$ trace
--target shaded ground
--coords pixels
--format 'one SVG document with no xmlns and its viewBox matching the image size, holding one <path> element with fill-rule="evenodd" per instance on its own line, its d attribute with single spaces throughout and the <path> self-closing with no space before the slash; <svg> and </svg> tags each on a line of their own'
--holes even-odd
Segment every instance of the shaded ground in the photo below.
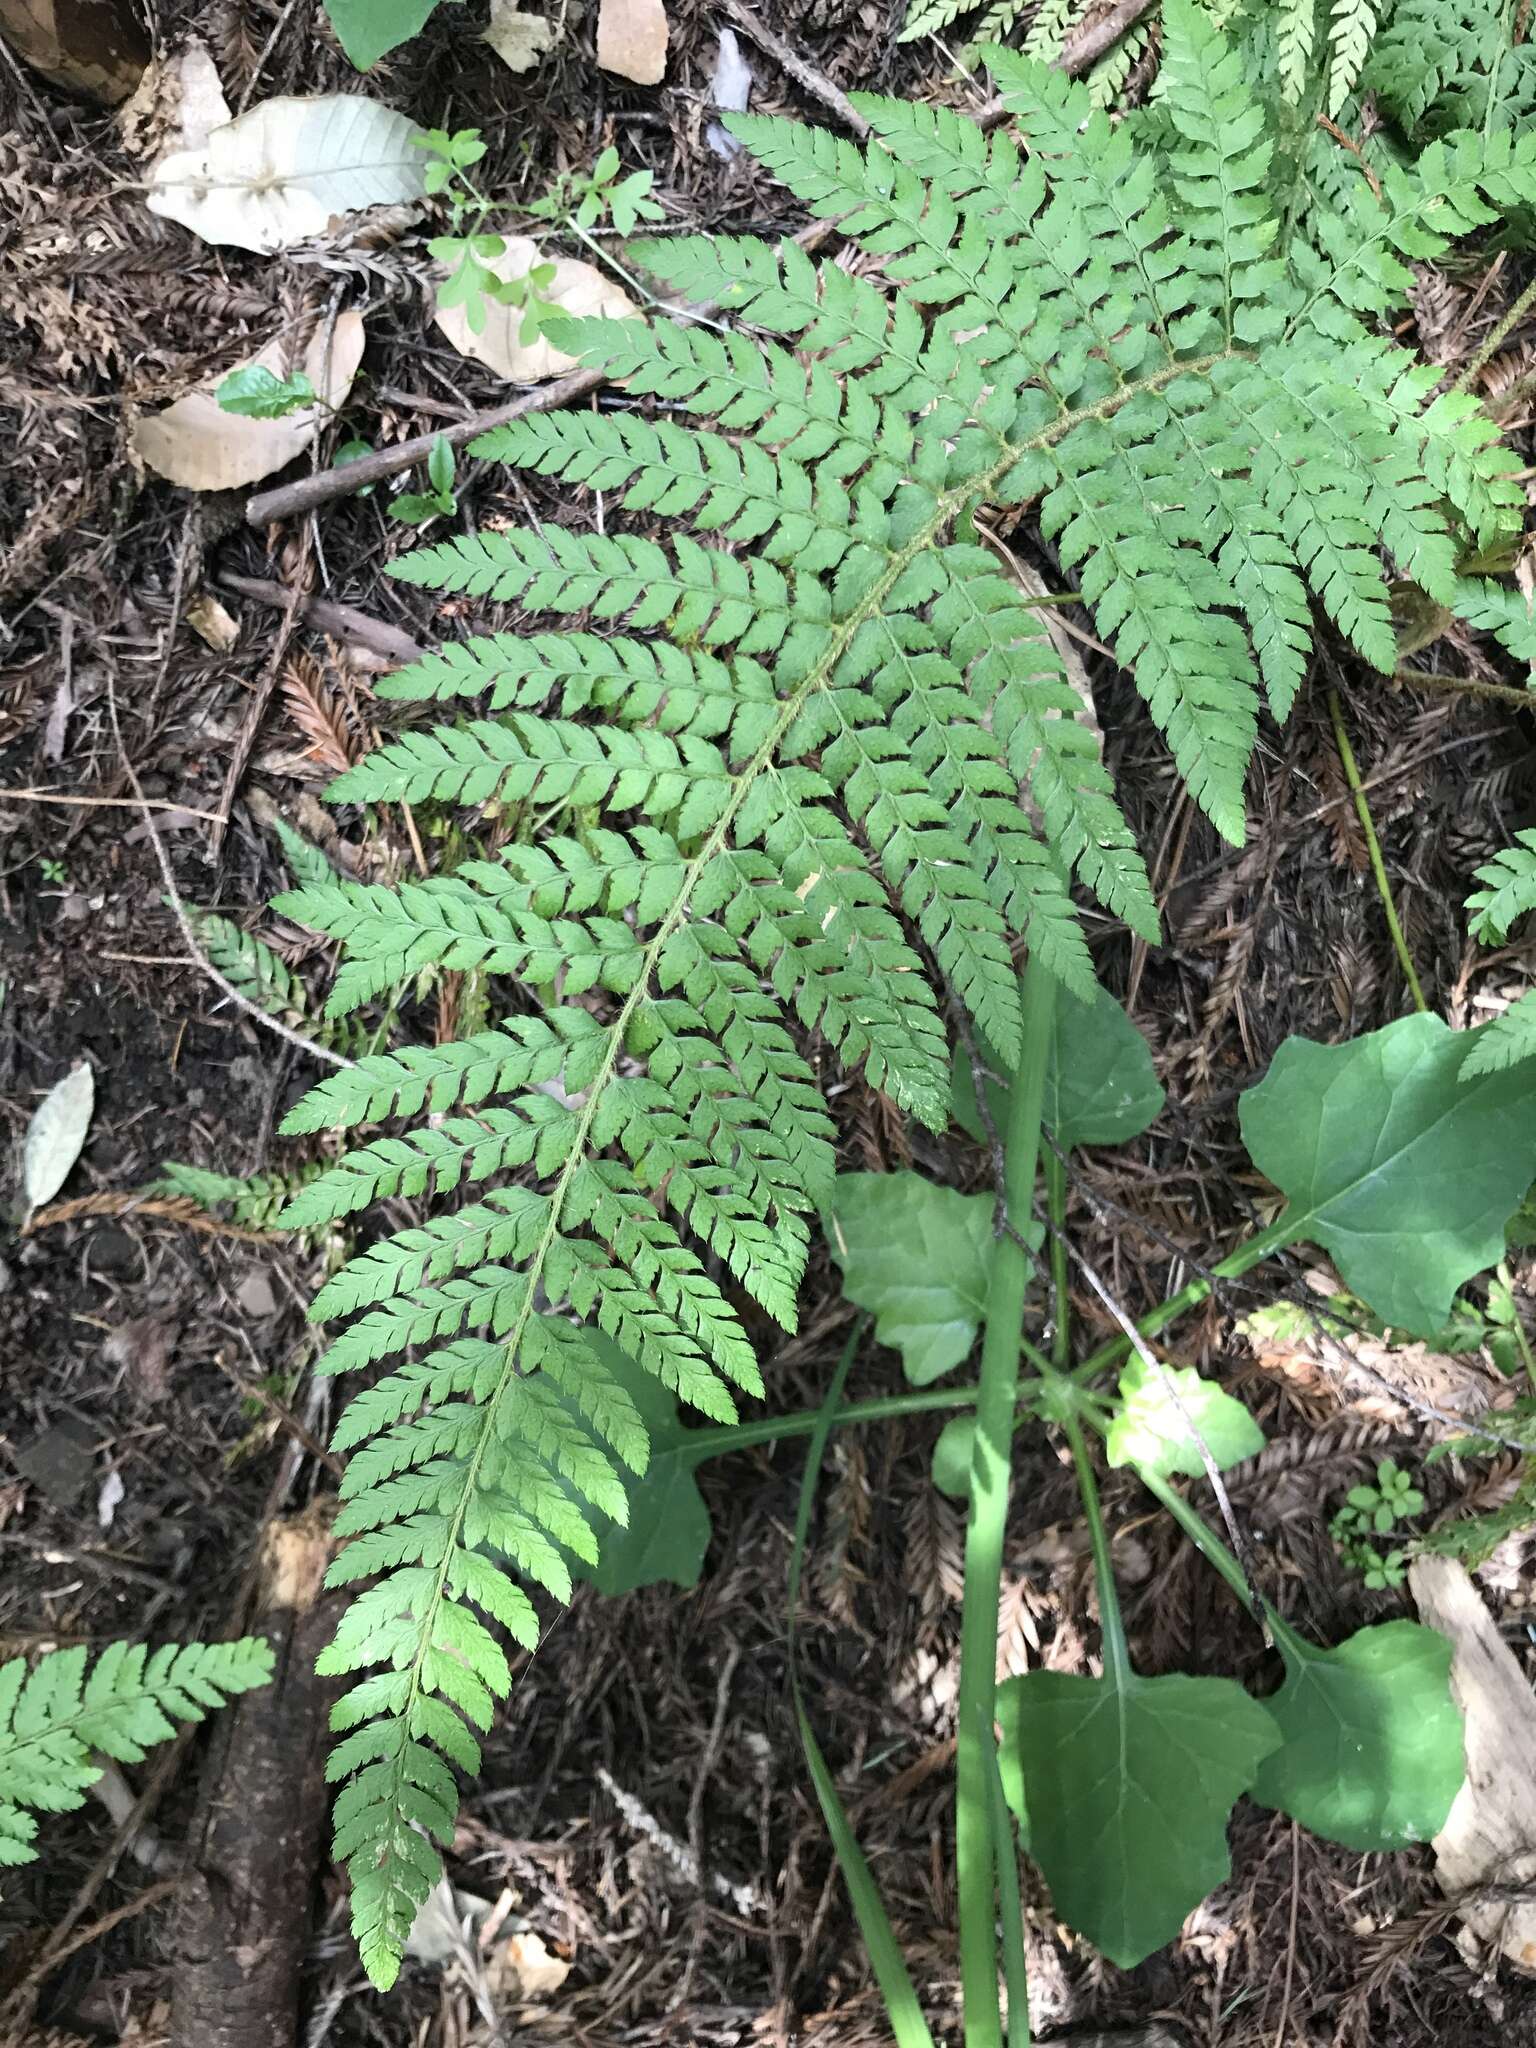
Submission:
<svg viewBox="0 0 1536 2048">
<path fill-rule="evenodd" d="M 69 1196 L 106 1210 L 0 1241 L 0 1655 L 53 1642 L 218 1632 L 236 1615 L 257 1529 L 328 1484 L 304 1437 L 324 1434 L 326 1390 L 306 1384 L 303 1311 L 325 1253 L 208 1230 L 131 1200 L 168 1157 L 244 1174 L 294 1162 L 272 1135 L 304 1068 L 190 972 L 118 751 L 114 712 L 188 899 L 264 929 L 304 965 L 304 941 L 263 913 L 283 877 L 265 821 L 274 807 L 319 833 L 316 793 L 370 716 L 367 669 L 225 592 L 241 637 L 217 655 L 178 621 L 225 571 L 312 585 L 429 641 L 457 615 L 381 577 L 404 538 L 373 497 L 255 536 L 228 502 L 140 484 L 123 453 L 126 418 L 346 300 L 369 309 L 367 373 L 347 420 L 380 446 L 499 399 L 494 379 L 446 350 L 423 318 L 419 243 L 356 244 L 269 261 L 209 250 L 144 212 L 115 122 L 3 68 L 0 427 L 16 452 L 0 475 L 0 1112 L 13 1150 L 41 1093 L 82 1056 L 96 1069 L 99 1108 Z M 886 2038 L 802 1766 L 784 1683 L 784 1571 L 802 1453 L 793 1443 L 705 1474 L 717 1534 L 699 1591 L 577 1603 L 525 1668 L 465 1807 L 454 1874 L 465 1890 L 508 1902 L 574 1968 L 563 1990 L 520 2024 L 526 2040 L 877 2043 Z M 1112 758 L 1168 908 L 1169 947 L 1152 956 L 1105 932 L 1100 965 L 1156 1047 L 1172 1106 L 1140 1145 L 1089 1164 L 1071 1226 L 1133 1312 L 1163 1298 L 1175 1273 L 1168 1242 L 1204 1259 L 1234 1235 L 1258 1197 L 1235 1141 L 1234 1099 L 1289 1031 L 1344 1038 L 1400 1015 L 1404 996 L 1340 773 L 1324 691 L 1338 682 L 1420 973 L 1453 1021 L 1528 976 L 1520 953 L 1482 964 L 1464 952 L 1460 911 L 1470 870 L 1529 817 L 1530 724 L 1485 699 L 1404 692 L 1329 669 L 1328 656 L 1288 730 L 1265 730 L 1245 854 L 1222 847 L 1183 802 L 1128 681 L 1105 666 L 1094 676 Z M 1074 1948 L 1035 1899 L 1033 1971 L 1041 2028 L 1167 2018 L 1198 2044 L 1536 2042 L 1531 1987 L 1473 1974 L 1444 1925 L 1427 1852 L 1361 1859 L 1244 1805 L 1233 1828 L 1234 1875 L 1169 1952 L 1127 1976 Z M 813 1712 L 934 2014 L 955 2019 L 954 1914 L 948 1847 L 960 1523 L 926 1480 L 933 1429 L 913 1424 L 839 1441 L 818 1523 L 805 1650 Z M 718 16 L 676 0 L 667 87 L 627 89 L 595 68 L 589 14 L 533 79 L 519 82 L 443 21 L 368 87 L 428 122 L 485 129 L 487 184 L 535 191 L 612 140 L 629 164 L 651 164 L 671 221 L 730 232 L 798 227 L 776 187 L 703 146 Z M 1182 1329 L 1178 1358 L 1211 1366 L 1261 1414 L 1272 1446 L 1233 1486 L 1279 1604 L 1329 1638 L 1406 1607 L 1339 1572 L 1325 1515 L 1387 1445 L 1413 1451 L 1421 1425 L 1365 1415 L 1321 1382 L 1264 1373 L 1215 1308 Z M 1269 1677 L 1258 1636 L 1131 1485 L 1107 1487 L 1136 1651 L 1147 1667 Z M 1022 1453 L 1004 1607 L 1007 1658 L 1078 1669 L 1095 1642 L 1087 1555 L 1069 1478 L 1042 1444 Z M 419 1967 L 386 2002 L 361 1988 L 336 1878 L 327 1875 L 309 1999 L 313 2043 L 459 2043 L 480 2023 L 463 1985 Z M 161 9 L 165 47 L 201 28 L 231 98 L 355 86 L 311 3 Z M 36 2018 L 96 2041 L 159 2038 L 164 1942 L 153 1911 L 90 1943 L 48 1981 Z M 936 93 L 944 76 L 932 47 L 896 48 L 887 0 L 803 10 L 761 10 L 834 83 Z M 112 1826 L 95 1808 L 51 1827 L 47 1860 L 8 1882 L 0 1912 L 0 1990 L 85 1884 Z M 844 1313 L 824 1267 L 813 1276 L 803 1334 L 764 1364 L 781 1407 L 819 1400 Z M 903 1137 L 887 1106 L 856 1085 L 837 1099 L 849 1164 L 896 1164 Z M 1519 286 L 1482 265 L 1438 283 L 1470 346 Z M 363 838 L 354 819 L 339 853 L 387 874 L 415 857 L 398 825 Z M 474 518 L 527 517 L 527 484 L 470 473 Z M 756 107 L 817 111 L 769 57 L 751 51 Z M 148 1879 L 123 1859 L 85 1918 L 133 1903 Z M 982 1160 L 948 1145 L 919 1162 L 979 1185 Z M 174 1771 L 155 1821 L 173 1840 L 192 1787 Z M 871 1350 L 855 1391 L 894 1387 L 895 1360 Z M 251 754 L 227 833 L 218 826 L 231 759 Z M 1442 641 L 1435 667 L 1477 677 L 1479 657 Z M 1507 1565 L 1497 1595 L 1520 1642 L 1523 1618 Z M 1425 1482 L 1440 1507 L 1465 1479 L 1442 1465 Z M 666 1840 L 688 1848 L 707 1882 L 680 1877 Z M 590 516 L 544 494 L 542 516 Z"/>
</svg>

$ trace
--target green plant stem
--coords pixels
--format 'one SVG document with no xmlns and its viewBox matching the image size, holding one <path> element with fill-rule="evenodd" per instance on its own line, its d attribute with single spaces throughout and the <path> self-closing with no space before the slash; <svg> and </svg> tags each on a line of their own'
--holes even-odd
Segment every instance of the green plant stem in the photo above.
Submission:
<svg viewBox="0 0 1536 2048">
<path fill-rule="evenodd" d="M 1296 1231 L 1287 1213 L 1235 1249 L 1200 1278 L 1190 1283 L 1136 1323 L 1139 1335 L 1149 1338 L 1209 1297 L 1214 1282 L 1238 1278 L 1295 1240 Z M 1080 1384 L 1089 1382 L 1122 1361 L 1133 1348 L 1129 1338 L 1121 1336 L 1111 1340 L 1071 1371 L 1071 1379 Z"/>
<path fill-rule="evenodd" d="M 998 1858 L 998 1897 L 1002 1936 L 1003 1968 L 1008 2000 L 1006 2048 L 1031 2048 L 1027 1963 L 1023 1935 L 1023 1911 L 1018 1872 L 1018 1850 L 1012 1817 L 1007 1806 L 998 1754 L 989 1729 L 988 1740 L 992 1766 L 992 1819 Z"/>
<path fill-rule="evenodd" d="M 1215 1569 L 1248 1612 L 1272 1638 L 1302 1658 L 1313 1653 L 1294 1629 L 1249 1585 L 1239 1560 L 1199 1513 L 1164 1477 L 1137 1467 L 1138 1476 L 1178 1524 L 1207 1562 Z"/>
<path fill-rule="evenodd" d="M 1091 1543 L 1100 1613 L 1101 1643 L 1106 1678 L 1120 1687 L 1133 1676 L 1128 1646 L 1116 1591 L 1110 1545 L 1103 1518 L 1097 1483 L 1081 1424 L 1074 1407 L 1065 1409 L 1060 1422 L 1070 1446 Z"/>
<path fill-rule="evenodd" d="M 788 1585 L 788 1667 L 796 1719 L 812 1781 L 886 2009 L 896 2048 L 935 2048 L 907 1966 L 873 1876 L 851 1824 L 805 1708 L 799 1670 L 797 1625 L 800 1587 L 811 1518 L 828 1435 L 840 1403 L 843 1386 L 868 1321 L 861 1317 L 850 1335 L 813 1424 L 794 1527 Z"/>
<path fill-rule="evenodd" d="M 1210 1296 L 1211 1280 L 1236 1279 L 1291 1242 L 1293 1235 L 1284 1218 L 1244 1243 L 1211 1269 L 1211 1277 L 1192 1282 L 1137 1322 L 1138 1334 L 1150 1337 Z M 764 1444 L 814 1434 L 823 1411 L 816 1409 L 691 1431 L 686 1453 L 699 1461 Z M 925 1388 L 901 1394 L 871 1398 L 842 1406 L 831 1419 L 834 1427 L 894 1420 L 917 1414 L 952 1411 L 977 1406 L 981 1387 Z M 1118 1336 L 1070 1371 L 1071 1381 L 1084 1385 L 1120 1362 L 1132 1348 L 1127 1338 Z M 1015 1408 L 1032 1403 L 1041 1385 L 1059 1368 L 1021 1335 L 1020 1352 L 1036 1370 L 1040 1378 L 1016 1382 Z"/>
<path fill-rule="evenodd" d="M 1053 1295 L 1053 1332 L 1051 1362 L 1058 1371 L 1065 1371 L 1070 1363 L 1070 1310 L 1067 1250 L 1064 1232 L 1066 1203 L 1066 1164 L 1054 1146 L 1048 1146 L 1044 1154 L 1043 1167 L 1050 1238 L 1050 1255 Z"/>
<path fill-rule="evenodd" d="M 1032 1211 L 1039 1152 L 1044 1083 L 1055 996 L 1045 971 L 1031 959 L 1023 983 L 1023 1044 L 1011 1088 L 1004 1144 L 1004 1204 L 1011 1231 L 996 1240 L 986 1304 L 965 1550 L 956 1764 L 956 1861 L 966 2048 L 1003 2048 L 995 1916 L 996 1848 L 992 1803 L 998 1614 L 1024 1301 L 1031 1261 L 1013 1231 L 1023 1231 Z"/>
<path fill-rule="evenodd" d="M 1428 1008 L 1394 903 L 1380 847 L 1357 763 L 1348 736 L 1337 691 L 1329 689 L 1328 704 L 1337 748 L 1366 842 L 1374 879 L 1383 907 L 1391 939 L 1416 1009 L 1422 1013 Z"/>
</svg>

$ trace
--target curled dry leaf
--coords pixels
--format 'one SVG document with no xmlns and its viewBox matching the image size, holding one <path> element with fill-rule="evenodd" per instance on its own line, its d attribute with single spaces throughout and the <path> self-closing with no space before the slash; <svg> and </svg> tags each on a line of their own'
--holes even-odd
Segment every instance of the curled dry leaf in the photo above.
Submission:
<svg viewBox="0 0 1536 2048">
<path fill-rule="evenodd" d="M 276 420 L 253 419 L 222 411 L 214 394 L 224 374 L 177 401 L 160 413 L 137 421 L 131 437 L 133 451 L 152 471 L 176 484 L 199 491 L 235 489 L 256 481 L 282 468 L 308 448 L 326 415 L 320 407 L 309 407 Z M 340 407 L 356 374 L 365 341 L 362 314 L 350 309 L 339 316 L 333 330 L 320 327 L 306 350 L 302 366 L 315 388 L 332 407 Z M 281 376 L 288 367 L 281 336 L 242 366 L 261 365 Z"/>
<path fill-rule="evenodd" d="M 597 29 L 597 61 L 604 70 L 642 85 L 657 85 L 664 75 L 669 31 L 663 0 L 601 0 Z"/>
<path fill-rule="evenodd" d="M 426 156 L 413 140 L 417 128 L 404 114 L 357 95 L 328 95 L 312 99 L 275 97 L 211 132 L 202 148 L 174 152 L 155 168 L 148 200 L 151 210 L 181 223 L 204 240 L 268 254 L 322 234 L 338 217 L 370 207 L 407 204 L 424 196 Z"/>
<path fill-rule="evenodd" d="M 532 70 L 555 43 L 555 31 L 550 21 L 541 15 L 521 12 L 515 0 L 491 0 L 490 20 L 483 40 L 515 74 Z"/>
<path fill-rule="evenodd" d="M 1451 1689 L 1464 1719 L 1466 1778 L 1433 1845 L 1440 1884 L 1449 1897 L 1485 1891 L 1464 1908 L 1465 1947 L 1498 1949 L 1521 1970 L 1536 1973 L 1536 1904 L 1531 1903 L 1531 1888 L 1536 1879 L 1536 1695 L 1464 1567 L 1448 1558 L 1421 1556 L 1410 1566 L 1410 1585 L 1423 1620 L 1452 1643 Z"/>
<path fill-rule="evenodd" d="M 520 339 L 523 309 L 487 302 L 484 328 L 475 334 L 462 307 L 438 308 L 435 315 L 437 327 L 459 353 L 481 362 L 512 382 L 538 382 L 575 368 L 575 359 L 554 348 L 542 334 L 525 343 Z M 574 317 L 597 316 L 611 318 L 638 317 L 638 310 L 626 293 L 588 262 L 554 257 L 554 280 L 540 296 Z M 545 258 L 531 238 L 506 236 L 505 252 L 487 265 L 503 281 L 520 279 Z"/>
</svg>

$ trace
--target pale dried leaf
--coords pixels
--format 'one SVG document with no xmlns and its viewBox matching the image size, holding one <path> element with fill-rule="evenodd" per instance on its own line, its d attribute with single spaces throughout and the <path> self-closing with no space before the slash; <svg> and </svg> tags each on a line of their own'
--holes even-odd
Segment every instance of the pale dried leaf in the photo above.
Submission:
<svg viewBox="0 0 1536 2048">
<path fill-rule="evenodd" d="M 600 0 L 597 33 L 597 61 L 602 69 L 642 85 L 658 84 L 664 75 L 669 31 L 663 0 Z"/>
<path fill-rule="evenodd" d="M 1363 1418 L 1396 1423 L 1428 1409 L 1468 1419 L 1487 1411 L 1499 1386 L 1480 1353 L 1441 1353 L 1423 1342 L 1394 1343 L 1368 1332 L 1353 1330 L 1341 1316 L 1312 1311 L 1297 1302 L 1276 1302 L 1247 1316 L 1237 1325 L 1264 1369 L 1282 1374 L 1304 1392 L 1342 1404 Z M 1318 1265 L 1305 1273 L 1305 1287 L 1324 1301 L 1343 1290 L 1332 1268 Z"/>
<path fill-rule="evenodd" d="M 283 97 L 269 100 L 211 132 L 203 149 L 177 151 L 155 167 L 148 199 L 152 211 L 179 222 L 206 241 L 270 253 L 321 235 L 340 217 L 369 207 L 401 205 L 424 196 L 425 155 L 412 139 L 418 131 L 409 117 L 362 96 L 337 94 L 308 99 Z"/>
<path fill-rule="evenodd" d="M 261 420 L 226 413 L 214 397 L 223 374 L 157 414 L 137 421 L 130 442 L 135 455 L 157 474 L 185 488 L 206 491 L 234 489 L 255 482 L 286 466 L 308 448 L 328 414 L 318 407 L 308 407 L 276 420 Z M 350 388 L 363 352 L 364 330 L 361 313 L 349 309 L 339 316 L 331 333 L 322 325 L 310 342 L 301 365 L 322 397 L 339 409 Z M 280 377 L 289 368 L 281 336 L 247 362 L 266 366 Z"/>
<path fill-rule="evenodd" d="M 228 653 L 237 645 L 240 633 L 239 624 L 227 608 L 216 596 L 204 591 L 196 596 L 185 610 L 186 621 L 204 642 L 216 653 Z"/>
<path fill-rule="evenodd" d="M 82 1062 L 53 1087 L 33 1115 L 26 1134 L 23 1158 L 23 1191 L 30 1207 L 37 1208 L 52 1200 L 67 1179 L 83 1148 L 94 1106 L 94 1077 L 90 1065 Z"/>
<path fill-rule="evenodd" d="M 486 1961 L 486 1976 L 491 1992 L 500 2004 L 523 2005 L 545 2002 L 561 1989 L 570 1973 L 572 1963 L 552 1953 L 539 1935 L 530 1929 L 514 1932 L 492 1949 Z"/>
<path fill-rule="evenodd" d="M 510 381 L 532 383 L 560 375 L 575 367 L 575 359 L 554 348 L 543 334 L 525 344 L 520 337 L 523 309 L 487 302 L 485 322 L 479 333 L 472 332 L 463 307 L 437 308 L 435 315 L 436 326 L 458 352 L 480 362 Z M 636 316 L 638 310 L 626 293 L 588 262 L 555 257 L 553 281 L 541 296 L 575 317 L 595 316 L 618 318 Z M 536 264 L 546 260 L 536 244 L 527 237 L 505 237 L 505 252 L 487 265 L 500 278 L 509 281 L 523 277 Z"/>
<path fill-rule="evenodd" d="M 482 39 L 512 71 L 520 74 L 532 70 L 555 43 L 555 31 L 549 20 L 541 15 L 523 13 L 514 0 L 491 0 L 490 21 Z"/>
<path fill-rule="evenodd" d="M 445 1877 L 441 1878 L 418 1910 L 404 1952 L 409 1957 L 428 1964 L 442 1966 L 456 1958 L 468 1960 L 474 1954 L 469 1940 L 474 1928 L 484 1921 L 492 1911 L 492 1902 L 474 1894 L 454 1889 Z"/>
<path fill-rule="evenodd" d="M 77 706 L 71 676 L 65 675 L 59 679 L 44 729 L 43 748 L 44 759 L 57 764 L 63 760 L 69 718 Z"/>
<path fill-rule="evenodd" d="M 113 1466 L 100 1486 L 97 1503 L 97 1518 L 99 1527 L 104 1530 L 110 1529 L 115 1518 L 116 1510 L 125 1497 L 126 1488 L 119 1469 Z"/>
<path fill-rule="evenodd" d="M 180 93 L 179 122 L 179 147 L 186 151 L 204 150 L 213 131 L 231 122 L 231 114 L 215 62 L 206 44 L 193 37 L 182 51 L 173 68 Z"/>
<path fill-rule="evenodd" d="M 1433 1845 L 1440 1884 L 1450 1898 L 1486 1886 L 1529 1891 L 1536 1882 L 1536 1695 L 1463 1566 L 1449 1558 L 1422 1556 L 1410 1566 L 1410 1585 L 1422 1619 L 1452 1642 L 1451 1690 L 1463 1714 L 1467 1776 Z M 1529 1899 L 1512 1901 L 1493 1899 L 1468 1904 L 1463 1914 L 1466 1931 L 1478 1948 L 1497 1948 L 1520 1969 L 1536 1973 L 1536 1904 Z"/>
<path fill-rule="evenodd" d="M 747 110 L 753 79 L 751 68 L 742 54 L 737 36 L 728 28 L 721 28 L 719 35 L 716 64 L 711 80 L 711 93 L 714 105 L 718 110 L 742 112 Z M 705 131 L 705 143 L 718 158 L 729 161 L 741 153 L 743 147 L 719 122 L 710 122 Z"/>
</svg>

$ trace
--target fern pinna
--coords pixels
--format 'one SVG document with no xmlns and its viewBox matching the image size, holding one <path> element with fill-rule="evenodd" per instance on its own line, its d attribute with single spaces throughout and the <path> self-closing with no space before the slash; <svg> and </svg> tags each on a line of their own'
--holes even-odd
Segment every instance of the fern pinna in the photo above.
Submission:
<svg viewBox="0 0 1536 2048">
<path fill-rule="evenodd" d="M 1515 524 L 1522 501 L 1490 422 L 1383 337 L 1415 259 L 1536 191 L 1536 138 L 1457 137 L 1282 243 L 1270 150 L 1240 62 L 1188 0 L 1170 0 L 1160 103 L 1116 127 L 1058 72 L 1002 51 L 990 59 L 1018 132 L 991 136 L 947 110 L 862 97 L 869 147 L 778 119 L 732 118 L 734 132 L 787 187 L 875 260 L 895 289 L 761 240 L 666 239 L 634 254 L 687 300 L 715 302 L 743 325 L 570 322 L 558 340 L 624 382 L 632 410 L 521 419 L 473 450 L 605 493 L 606 503 L 713 534 L 492 530 L 423 549 L 396 565 L 406 581 L 583 620 L 580 630 L 504 633 L 445 648 L 390 679 L 397 700 L 483 699 L 482 716 L 403 733 L 341 777 L 337 801 L 519 806 L 555 829 L 398 890 L 319 881 L 280 907 L 341 943 L 338 1012 L 432 968 L 500 976 L 517 1013 L 466 1040 L 368 1058 L 320 1083 L 287 1121 L 302 1132 L 401 1118 L 408 1128 L 347 1151 L 286 1212 L 306 1226 L 392 1196 L 479 1194 L 357 1256 L 323 1288 L 315 1313 L 350 1321 L 326 1361 L 339 1374 L 411 1355 L 351 1401 L 335 1439 L 349 1454 L 338 1578 L 363 1583 L 327 1661 L 361 1677 L 339 1707 L 337 1831 L 366 1967 L 387 1983 L 455 1821 L 454 1764 L 469 1772 L 510 1670 L 497 1631 L 535 1642 L 529 1583 L 562 1600 L 594 1545 L 585 1506 L 619 1518 L 647 1441 L 632 1399 L 582 1333 L 592 1323 L 686 1403 L 717 1419 L 762 1388 L 737 1301 L 792 1324 L 811 1218 L 830 1187 L 833 1135 L 805 1044 L 819 1040 L 930 1127 L 947 1120 L 949 993 L 1005 1059 L 1019 1042 L 1013 938 L 1079 992 L 1093 973 L 1070 882 L 1149 939 L 1157 926 L 1145 872 L 1032 603 L 977 537 L 977 508 L 1029 506 L 1150 710 L 1198 804 L 1236 842 L 1261 700 L 1283 717 L 1304 679 L 1316 605 L 1366 661 L 1390 670 L 1396 655 L 1382 551 L 1445 606 L 1519 638 L 1525 612 L 1498 586 L 1461 577 L 1458 556 Z"/>
</svg>

